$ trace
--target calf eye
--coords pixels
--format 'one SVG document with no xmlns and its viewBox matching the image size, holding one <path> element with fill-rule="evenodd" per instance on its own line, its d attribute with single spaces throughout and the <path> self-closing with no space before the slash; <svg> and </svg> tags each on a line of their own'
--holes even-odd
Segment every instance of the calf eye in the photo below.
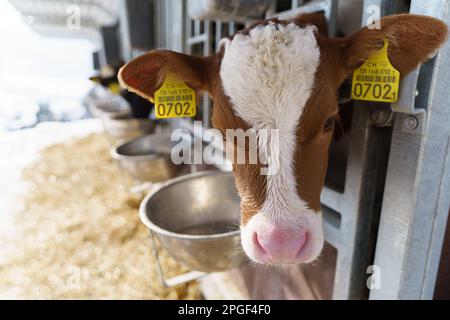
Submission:
<svg viewBox="0 0 450 320">
<path fill-rule="evenodd" d="M 328 119 L 327 120 L 324 125 L 324 129 L 325 131 L 329 131 L 333 129 L 336 122 L 336 118 L 337 117 L 333 116 Z"/>
</svg>

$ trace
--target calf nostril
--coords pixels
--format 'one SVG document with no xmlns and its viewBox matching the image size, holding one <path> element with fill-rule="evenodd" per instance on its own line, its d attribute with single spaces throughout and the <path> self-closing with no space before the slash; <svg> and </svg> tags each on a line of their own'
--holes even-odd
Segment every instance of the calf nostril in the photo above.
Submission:
<svg viewBox="0 0 450 320">
<path fill-rule="evenodd" d="M 297 257 L 299 257 L 302 253 L 304 248 L 305 248 L 307 241 L 308 243 L 308 238 L 309 236 L 307 232 L 303 232 L 299 237 L 297 240 L 297 244 L 298 250 L 296 256 Z"/>
<path fill-rule="evenodd" d="M 253 242 L 257 250 L 261 253 L 268 257 L 268 254 L 262 245 L 261 245 L 257 232 L 254 232 L 253 237 Z"/>
</svg>

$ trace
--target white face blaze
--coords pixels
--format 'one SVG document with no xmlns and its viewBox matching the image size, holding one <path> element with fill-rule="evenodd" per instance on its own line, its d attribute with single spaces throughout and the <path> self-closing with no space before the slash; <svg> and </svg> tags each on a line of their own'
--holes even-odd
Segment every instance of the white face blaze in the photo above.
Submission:
<svg viewBox="0 0 450 320">
<path fill-rule="evenodd" d="M 272 22 L 267 25 L 253 28 L 248 35 L 237 34 L 232 41 L 228 39 L 222 41 L 225 51 L 221 66 L 220 74 L 225 93 L 230 99 L 234 113 L 245 121 L 254 129 L 279 129 L 279 167 L 276 174 L 267 176 L 266 198 L 261 211 L 254 215 L 242 229 L 242 241 L 243 247 L 249 257 L 258 262 L 258 258 L 252 245 L 252 230 L 268 228 L 272 226 L 301 227 L 309 230 L 310 244 L 306 251 L 308 262 L 314 260 L 319 255 L 323 245 L 323 236 L 321 214 L 310 209 L 305 201 L 298 196 L 294 171 L 294 155 L 297 147 L 296 132 L 306 104 L 311 95 L 320 58 L 320 52 L 315 35 L 316 27 L 300 27 L 293 23 L 284 26 Z M 270 145 L 260 146 L 267 149 L 262 151 L 269 156 L 274 153 Z"/>
</svg>

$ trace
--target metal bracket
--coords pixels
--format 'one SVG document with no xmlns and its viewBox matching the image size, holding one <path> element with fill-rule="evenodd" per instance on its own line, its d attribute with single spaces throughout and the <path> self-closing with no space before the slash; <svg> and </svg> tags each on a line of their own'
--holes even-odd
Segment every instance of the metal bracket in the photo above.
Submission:
<svg viewBox="0 0 450 320">
<path fill-rule="evenodd" d="M 152 253 L 155 259 L 158 275 L 161 283 L 164 287 L 168 288 L 180 285 L 201 278 L 208 273 L 197 271 L 192 271 L 170 278 L 166 278 L 160 261 L 158 249 L 153 231 L 149 230 L 149 237 L 151 241 L 152 245 Z"/>
<path fill-rule="evenodd" d="M 391 106 L 393 112 L 415 115 L 425 113 L 425 109 L 421 108 L 415 108 L 416 97 L 419 95 L 417 88 L 419 79 L 420 67 L 419 67 L 402 79 L 400 87 L 400 93 L 398 101 Z"/>
<path fill-rule="evenodd" d="M 402 127 L 402 131 L 413 134 L 421 135 L 425 134 L 427 114 L 425 108 L 416 108 L 416 99 L 419 94 L 417 87 L 418 87 L 419 77 L 421 68 L 419 67 L 405 77 L 401 82 L 400 93 L 398 101 L 392 104 L 391 107 L 392 111 L 401 114 Z"/>
</svg>

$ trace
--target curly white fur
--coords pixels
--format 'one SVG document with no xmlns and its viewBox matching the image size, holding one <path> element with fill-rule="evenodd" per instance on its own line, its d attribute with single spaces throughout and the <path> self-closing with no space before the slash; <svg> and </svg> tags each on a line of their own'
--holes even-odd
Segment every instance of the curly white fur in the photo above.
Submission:
<svg viewBox="0 0 450 320">
<path fill-rule="evenodd" d="M 300 27 L 293 23 L 284 26 L 273 22 L 266 25 L 257 27 L 251 30 L 249 35 L 239 34 L 232 40 L 222 40 L 225 51 L 221 66 L 220 74 L 225 92 L 230 99 L 234 113 L 256 129 L 279 129 L 279 166 L 276 174 L 267 176 L 267 188 L 266 197 L 262 210 L 242 229 L 242 241 L 245 249 L 250 246 L 252 236 L 248 226 L 261 222 L 285 226 L 289 225 L 306 227 L 311 231 L 312 241 L 311 255 L 314 260 L 323 247 L 323 233 L 321 223 L 321 214 L 310 209 L 305 201 L 298 196 L 294 171 L 294 154 L 297 147 L 296 132 L 306 104 L 311 95 L 320 58 L 320 52 L 315 35 L 316 27 Z M 275 155 L 277 150 L 271 150 L 271 144 L 261 146 L 265 155 Z M 251 253 L 246 250 L 252 259 Z"/>
</svg>

